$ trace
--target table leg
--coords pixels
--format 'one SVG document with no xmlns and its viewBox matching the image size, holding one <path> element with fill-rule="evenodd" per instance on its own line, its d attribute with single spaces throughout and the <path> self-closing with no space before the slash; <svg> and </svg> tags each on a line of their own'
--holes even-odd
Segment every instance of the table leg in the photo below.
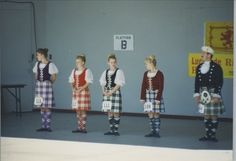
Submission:
<svg viewBox="0 0 236 161">
<path fill-rule="evenodd" d="M 1 89 L 1 112 L 3 112 L 4 102 L 3 89 Z"/>
<path fill-rule="evenodd" d="M 21 88 L 19 88 L 19 106 L 20 118 L 22 115 L 21 102 Z"/>
<path fill-rule="evenodd" d="M 18 99 L 17 101 L 18 95 L 17 88 L 15 88 L 15 92 L 16 106 L 16 117 L 18 114 Z"/>
</svg>

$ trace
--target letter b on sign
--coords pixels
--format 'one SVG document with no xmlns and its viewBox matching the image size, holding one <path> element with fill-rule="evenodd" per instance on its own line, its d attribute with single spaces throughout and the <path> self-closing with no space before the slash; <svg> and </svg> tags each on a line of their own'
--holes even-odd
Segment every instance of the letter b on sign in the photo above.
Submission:
<svg viewBox="0 0 236 161">
<path fill-rule="evenodd" d="M 127 49 L 127 41 L 125 40 L 121 40 L 121 49 Z"/>
</svg>

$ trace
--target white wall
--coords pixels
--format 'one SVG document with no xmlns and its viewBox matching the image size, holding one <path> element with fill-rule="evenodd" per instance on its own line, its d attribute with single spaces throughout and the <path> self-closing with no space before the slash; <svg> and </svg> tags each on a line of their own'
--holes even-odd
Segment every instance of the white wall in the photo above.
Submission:
<svg viewBox="0 0 236 161">
<path fill-rule="evenodd" d="M 109 52 L 113 52 L 113 34 L 133 34 L 135 49 L 133 52 L 116 52 L 118 59 L 120 68 L 124 70 L 126 77 L 126 86 L 122 88 L 123 98 L 123 112 L 142 112 L 142 108 L 139 102 L 141 79 L 145 70 L 143 61 L 145 57 L 151 53 L 155 54 L 158 59 L 158 68 L 164 72 L 165 78 L 165 83 L 164 96 L 167 114 L 186 115 L 198 115 L 194 101 L 192 97 L 194 82 L 193 78 L 188 77 L 187 72 L 188 69 L 187 60 L 189 52 L 198 52 L 203 43 L 204 22 L 209 21 L 233 21 L 233 1 L 220 0 L 216 1 L 212 0 L 208 1 L 195 1 L 171 0 L 167 1 L 151 0 L 129 0 L 125 1 L 107 0 L 82 0 L 78 1 L 35 1 L 36 7 L 38 42 L 40 47 L 48 47 L 53 58 L 60 71 L 58 78 L 54 86 L 57 108 L 70 109 L 71 99 L 71 90 L 68 81 L 68 77 L 74 65 L 74 59 L 77 54 L 82 52 L 87 55 L 87 65 L 93 72 L 95 80 L 93 85 L 90 87 L 92 95 L 92 109 L 96 111 L 100 111 L 101 101 L 101 93 L 99 83 L 99 78 L 101 74 L 106 68 L 106 58 Z M 224 79 L 223 95 L 227 111 L 223 117 L 232 117 L 232 79 Z"/>
</svg>

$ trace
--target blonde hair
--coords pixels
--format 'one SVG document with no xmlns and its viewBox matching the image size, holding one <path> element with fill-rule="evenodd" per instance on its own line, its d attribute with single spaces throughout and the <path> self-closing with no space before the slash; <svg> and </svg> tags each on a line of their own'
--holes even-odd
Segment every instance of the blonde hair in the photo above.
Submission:
<svg viewBox="0 0 236 161">
<path fill-rule="evenodd" d="M 76 59 L 81 59 L 85 64 L 86 62 L 86 56 L 83 54 L 79 54 L 81 55 L 76 56 Z"/>
<path fill-rule="evenodd" d="M 156 68 L 157 61 L 155 55 L 151 55 L 146 57 L 144 62 L 147 62 L 152 63 Z"/>
<path fill-rule="evenodd" d="M 113 54 L 109 54 L 107 60 L 109 61 L 111 59 L 117 60 L 116 56 L 114 55 L 116 54 L 111 53 Z"/>
</svg>

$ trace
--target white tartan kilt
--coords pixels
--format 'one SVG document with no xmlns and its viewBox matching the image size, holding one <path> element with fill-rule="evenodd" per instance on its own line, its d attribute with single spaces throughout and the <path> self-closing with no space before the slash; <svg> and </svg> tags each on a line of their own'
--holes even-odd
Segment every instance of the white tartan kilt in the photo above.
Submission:
<svg viewBox="0 0 236 161">
<path fill-rule="evenodd" d="M 111 101 L 112 105 L 111 106 L 111 110 L 110 112 L 118 113 L 122 111 L 122 99 L 121 92 L 122 91 L 118 90 L 111 95 L 113 96 L 103 96 L 103 101 Z"/>
<path fill-rule="evenodd" d="M 156 113 L 165 112 L 165 109 L 163 100 L 161 97 L 160 105 L 156 105 L 158 104 L 155 102 L 158 92 L 157 90 L 153 91 L 155 90 L 146 90 L 146 98 L 145 102 L 152 102 L 154 109 L 153 107 L 153 112 L 158 112 Z"/>
<path fill-rule="evenodd" d="M 43 98 L 43 102 L 42 105 L 38 106 L 35 107 L 42 108 L 50 108 L 55 107 L 55 104 L 53 90 L 52 83 L 50 81 L 46 81 L 40 82 L 41 81 L 36 81 L 35 92 L 35 96 L 39 96 Z"/>
</svg>

